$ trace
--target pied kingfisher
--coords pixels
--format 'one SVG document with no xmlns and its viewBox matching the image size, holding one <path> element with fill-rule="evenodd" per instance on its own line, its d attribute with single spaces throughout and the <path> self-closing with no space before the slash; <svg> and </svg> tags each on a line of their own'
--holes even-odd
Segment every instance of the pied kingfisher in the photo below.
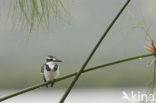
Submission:
<svg viewBox="0 0 156 103">
<path fill-rule="evenodd" d="M 49 55 L 46 59 L 46 62 L 42 65 L 41 69 L 41 73 L 43 77 L 44 82 L 45 82 L 56 79 L 59 74 L 59 66 L 55 63 L 59 62 L 63 62 L 60 60 L 56 59 L 56 57 L 52 56 Z M 53 87 L 54 83 L 51 83 L 51 87 Z M 45 86 L 48 87 L 48 85 Z"/>
</svg>

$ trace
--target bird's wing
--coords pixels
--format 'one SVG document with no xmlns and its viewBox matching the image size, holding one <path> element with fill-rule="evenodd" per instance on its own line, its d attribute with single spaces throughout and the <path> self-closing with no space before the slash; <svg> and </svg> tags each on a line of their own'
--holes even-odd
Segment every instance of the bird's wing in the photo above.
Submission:
<svg viewBox="0 0 156 103">
<path fill-rule="evenodd" d="M 44 63 L 41 67 L 41 73 L 43 74 L 44 73 L 44 69 L 45 65 Z"/>
<path fill-rule="evenodd" d="M 41 67 L 41 72 L 44 82 L 46 82 L 46 79 L 44 73 L 45 64 L 44 63 Z M 48 85 L 45 86 L 48 87 Z"/>
<path fill-rule="evenodd" d="M 45 65 L 44 63 L 41 67 L 41 73 L 43 77 L 44 81 L 45 83 L 46 81 L 44 74 L 44 71 Z"/>
</svg>

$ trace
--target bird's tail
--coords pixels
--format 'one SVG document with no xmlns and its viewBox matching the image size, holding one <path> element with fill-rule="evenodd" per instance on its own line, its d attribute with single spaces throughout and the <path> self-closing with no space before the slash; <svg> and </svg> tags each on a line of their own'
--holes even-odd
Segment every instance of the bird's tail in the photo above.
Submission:
<svg viewBox="0 0 156 103">
<path fill-rule="evenodd" d="M 54 81 L 52 84 L 51 82 L 51 87 L 55 86 L 54 85 Z M 54 78 L 53 80 L 55 80 Z"/>
<path fill-rule="evenodd" d="M 44 76 L 43 77 L 44 82 L 46 82 L 46 80 Z M 44 85 L 48 88 L 48 84 Z"/>
<path fill-rule="evenodd" d="M 51 87 L 55 86 L 54 85 L 54 83 L 51 83 Z"/>
<path fill-rule="evenodd" d="M 48 84 L 44 85 L 48 88 Z"/>
</svg>

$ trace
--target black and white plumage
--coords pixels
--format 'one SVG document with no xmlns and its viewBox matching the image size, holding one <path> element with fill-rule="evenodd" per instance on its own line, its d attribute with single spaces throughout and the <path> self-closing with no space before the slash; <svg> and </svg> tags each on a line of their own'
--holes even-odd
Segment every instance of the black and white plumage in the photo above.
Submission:
<svg viewBox="0 0 156 103">
<path fill-rule="evenodd" d="M 48 56 L 46 59 L 46 63 L 43 64 L 41 68 L 41 73 L 43 77 L 44 82 L 45 82 L 56 79 L 59 74 L 59 66 L 55 63 L 59 62 L 63 62 L 60 60 L 56 59 L 56 57 L 52 56 Z M 51 87 L 53 87 L 54 83 L 51 83 Z M 45 86 L 48 87 L 48 85 Z"/>
</svg>

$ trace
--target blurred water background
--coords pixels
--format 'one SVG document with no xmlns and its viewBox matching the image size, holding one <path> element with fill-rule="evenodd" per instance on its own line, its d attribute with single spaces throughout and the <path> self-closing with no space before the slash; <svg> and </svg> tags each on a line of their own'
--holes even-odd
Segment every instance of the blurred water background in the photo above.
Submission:
<svg viewBox="0 0 156 103">
<path fill-rule="evenodd" d="M 86 89 L 74 89 L 66 100 L 65 103 L 97 103 L 95 102 L 102 103 L 106 102 L 109 103 L 131 103 L 130 101 L 124 100 L 122 99 L 123 95 L 121 91 L 125 91 L 127 94 L 127 95 L 131 97 L 131 90 L 133 90 L 133 92 L 137 94 L 139 89 L 140 91 L 138 92 L 143 93 L 144 93 L 145 89 L 136 88 L 126 89 L 128 88 L 116 89 L 113 88 L 109 89 L 88 89 L 84 88 Z M 21 103 L 22 100 L 22 103 L 28 103 L 26 102 L 33 103 L 35 102 L 40 103 L 58 103 L 62 95 L 65 91 L 64 89 L 57 89 L 53 90 L 51 89 L 43 90 L 39 89 L 32 92 L 27 93 L 16 97 L 5 101 L 2 103 Z M 1 91 L 1 93 L 8 94 L 12 92 L 15 92 L 15 90 L 9 90 L 7 91 Z"/>
<path fill-rule="evenodd" d="M 65 6 L 72 16 L 70 19 L 71 25 L 64 22 L 55 22 L 51 27 L 48 33 L 43 30 L 33 33 L 30 38 L 26 32 L 19 31 L 11 32 L 9 25 L 5 25 L 3 13 L 7 11 L 3 8 L 0 18 L 1 23 L 0 28 L 0 95 L 5 95 L 20 89 L 42 82 L 42 79 L 40 73 L 40 67 L 44 62 L 47 55 L 53 55 L 64 61 L 59 64 L 61 73 L 60 77 L 72 72 L 78 71 L 84 61 L 96 43 L 111 21 L 125 2 L 124 0 L 80 0 L 76 1 L 68 0 L 64 2 Z M 143 47 L 148 40 L 144 30 L 140 28 L 140 25 L 144 25 L 146 29 L 151 26 L 148 32 L 153 38 L 155 40 L 155 29 L 156 16 L 155 7 L 156 1 L 154 0 L 132 0 L 131 2 L 123 13 L 119 18 L 98 49 L 86 68 L 103 64 L 116 60 L 148 53 Z M 131 88 L 148 88 L 152 75 L 152 67 L 147 66 L 152 57 L 147 57 L 149 58 L 135 60 L 107 67 L 94 71 L 83 74 L 75 85 L 76 91 L 75 88 L 71 94 L 71 98 L 68 98 L 68 102 L 74 99 L 74 103 L 79 103 L 76 101 L 83 101 L 81 103 L 88 103 L 86 98 L 91 99 L 90 103 L 96 103 L 92 98 L 97 99 L 97 101 L 107 101 L 108 103 L 112 103 L 121 97 L 124 88 L 130 89 Z M 45 98 L 50 102 L 55 101 L 53 103 L 57 102 L 63 94 L 65 88 L 67 88 L 73 78 L 56 83 L 53 89 L 42 88 L 22 95 L 5 102 L 3 103 L 18 103 L 22 100 L 32 100 L 32 102 L 38 101 L 38 103 L 43 103 Z M 116 99 L 111 99 L 113 95 Z"/>
</svg>

